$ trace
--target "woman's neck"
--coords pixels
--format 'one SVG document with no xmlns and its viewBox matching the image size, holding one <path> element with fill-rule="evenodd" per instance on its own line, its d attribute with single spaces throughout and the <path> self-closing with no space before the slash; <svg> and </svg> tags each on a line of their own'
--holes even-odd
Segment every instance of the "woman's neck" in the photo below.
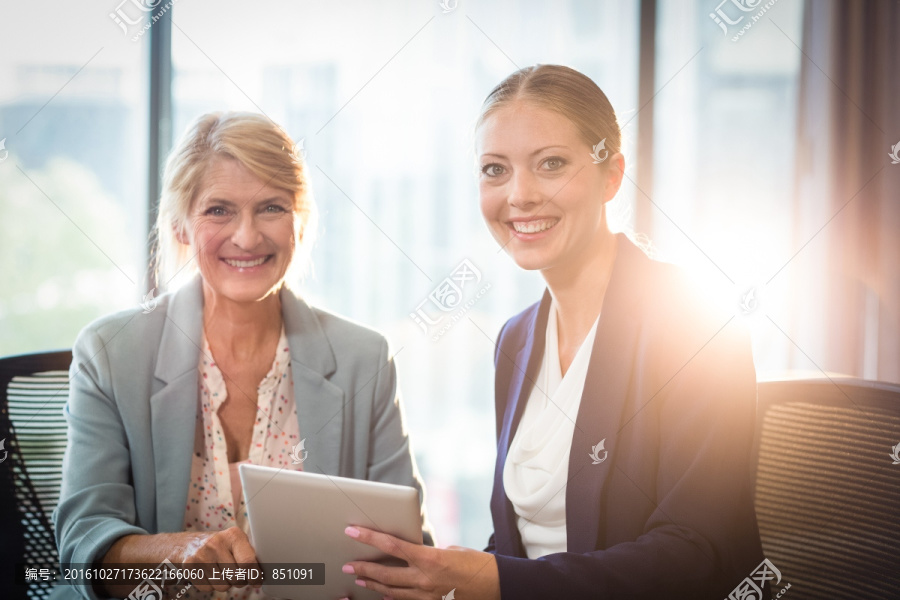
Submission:
<svg viewBox="0 0 900 600">
<path fill-rule="evenodd" d="M 231 359 L 248 360 L 262 352 L 267 352 L 276 344 L 282 328 L 282 310 L 280 294 L 276 292 L 259 301 L 245 303 L 232 301 L 215 293 L 204 283 L 204 305 L 203 318 L 205 335 L 214 355 L 226 352 Z M 217 360 L 223 360 L 225 356 L 217 356 Z"/>
<path fill-rule="evenodd" d="M 617 242 L 615 235 L 604 226 L 596 241 L 577 261 L 573 261 L 564 266 L 546 270 L 542 272 L 551 294 L 556 303 L 559 341 L 560 350 L 576 348 L 583 342 L 600 313 L 616 256 Z"/>
</svg>

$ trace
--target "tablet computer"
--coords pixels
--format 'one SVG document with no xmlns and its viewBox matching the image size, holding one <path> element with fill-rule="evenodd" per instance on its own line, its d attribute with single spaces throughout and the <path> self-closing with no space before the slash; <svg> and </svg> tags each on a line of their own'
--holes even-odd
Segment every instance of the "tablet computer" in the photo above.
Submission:
<svg viewBox="0 0 900 600">
<path fill-rule="evenodd" d="M 387 562 L 388 557 L 377 549 L 354 540 L 343 532 L 348 525 L 359 525 L 388 533 L 411 542 L 421 544 L 423 540 L 418 491 L 412 487 L 255 465 L 241 464 L 239 470 L 251 533 L 250 537 L 261 566 L 308 563 L 324 563 L 324 584 L 263 584 L 263 592 L 274 597 L 296 600 L 303 598 L 319 598 L 332 600 L 349 596 L 355 599 L 381 599 L 381 594 L 359 587 L 354 582 L 357 576 L 341 572 L 343 564 L 355 560 Z"/>
</svg>

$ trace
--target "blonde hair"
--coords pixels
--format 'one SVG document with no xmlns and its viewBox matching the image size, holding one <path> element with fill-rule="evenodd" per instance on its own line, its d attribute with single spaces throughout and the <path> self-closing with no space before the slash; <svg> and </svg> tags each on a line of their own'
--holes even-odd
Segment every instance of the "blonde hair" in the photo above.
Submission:
<svg viewBox="0 0 900 600">
<path fill-rule="evenodd" d="M 507 77 L 491 91 L 483 103 L 481 113 L 476 125 L 477 130 L 492 113 L 516 101 L 525 100 L 556 112 L 569 119 L 576 127 L 585 142 L 592 147 L 605 139 L 605 147 L 611 155 L 621 151 L 621 132 L 615 112 L 607 97 L 594 81 L 578 71 L 562 65 L 535 65 L 518 70 Z"/>
<path fill-rule="evenodd" d="M 279 126 L 263 115 L 246 112 L 218 112 L 203 115 L 192 123 L 167 158 L 156 223 L 152 236 L 154 269 L 160 288 L 164 288 L 173 278 L 196 272 L 198 266 L 192 259 L 190 246 L 179 241 L 177 233 L 186 233 L 191 210 L 208 167 L 215 158 L 222 157 L 235 159 L 266 184 L 288 192 L 293 198 L 294 227 L 297 238 L 296 248 L 288 273 L 294 275 L 306 266 L 309 250 L 314 241 L 317 212 L 308 181 L 306 164 L 289 135 Z"/>
</svg>

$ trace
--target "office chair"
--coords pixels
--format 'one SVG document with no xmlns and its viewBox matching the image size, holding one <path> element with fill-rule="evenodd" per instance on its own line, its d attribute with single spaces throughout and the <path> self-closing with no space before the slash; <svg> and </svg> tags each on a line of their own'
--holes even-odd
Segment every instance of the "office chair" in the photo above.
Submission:
<svg viewBox="0 0 900 600">
<path fill-rule="evenodd" d="M 759 403 L 754 451 L 756 459 L 755 503 L 765 557 L 780 571 L 781 581 L 771 581 L 773 595 L 790 585 L 786 599 L 900 598 L 900 456 L 900 385 L 840 377 L 808 380 L 765 381 L 758 384 Z"/>
<path fill-rule="evenodd" d="M 53 581 L 29 581 L 27 586 L 13 586 L 14 576 L 22 580 L 25 566 L 42 568 L 58 568 L 59 557 L 50 517 L 59 500 L 62 471 L 62 462 L 67 436 L 63 407 L 68 397 L 69 380 L 68 369 L 72 359 L 71 351 L 52 352 L 0 358 L 0 439 L 5 447 L 0 451 L 0 526 L 4 540 L 0 547 L 0 585 L 5 591 L 3 598 L 43 599 L 48 597 L 53 586 Z"/>
</svg>

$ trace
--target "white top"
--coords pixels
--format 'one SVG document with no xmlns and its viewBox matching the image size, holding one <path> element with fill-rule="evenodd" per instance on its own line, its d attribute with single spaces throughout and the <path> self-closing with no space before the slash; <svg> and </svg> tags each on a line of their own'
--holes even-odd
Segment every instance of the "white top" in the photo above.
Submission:
<svg viewBox="0 0 900 600">
<path fill-rule="evenodd" d="M 555 301 L 551 301 L 547 325 L 545 349 L 541 365 L 505 462 L 503 476 L 504 487 L 517 515 L 517 524 L 527 556 L 532 559 L 554 553 L 567 551 L 566 512 L 566 495 L 569 458 L 575 424 L 579 409 L 597 326 L 599 316 L 579 348 L 565 376 L 561 375 L 558 344 L 557 310 Z"/>
</svg>

